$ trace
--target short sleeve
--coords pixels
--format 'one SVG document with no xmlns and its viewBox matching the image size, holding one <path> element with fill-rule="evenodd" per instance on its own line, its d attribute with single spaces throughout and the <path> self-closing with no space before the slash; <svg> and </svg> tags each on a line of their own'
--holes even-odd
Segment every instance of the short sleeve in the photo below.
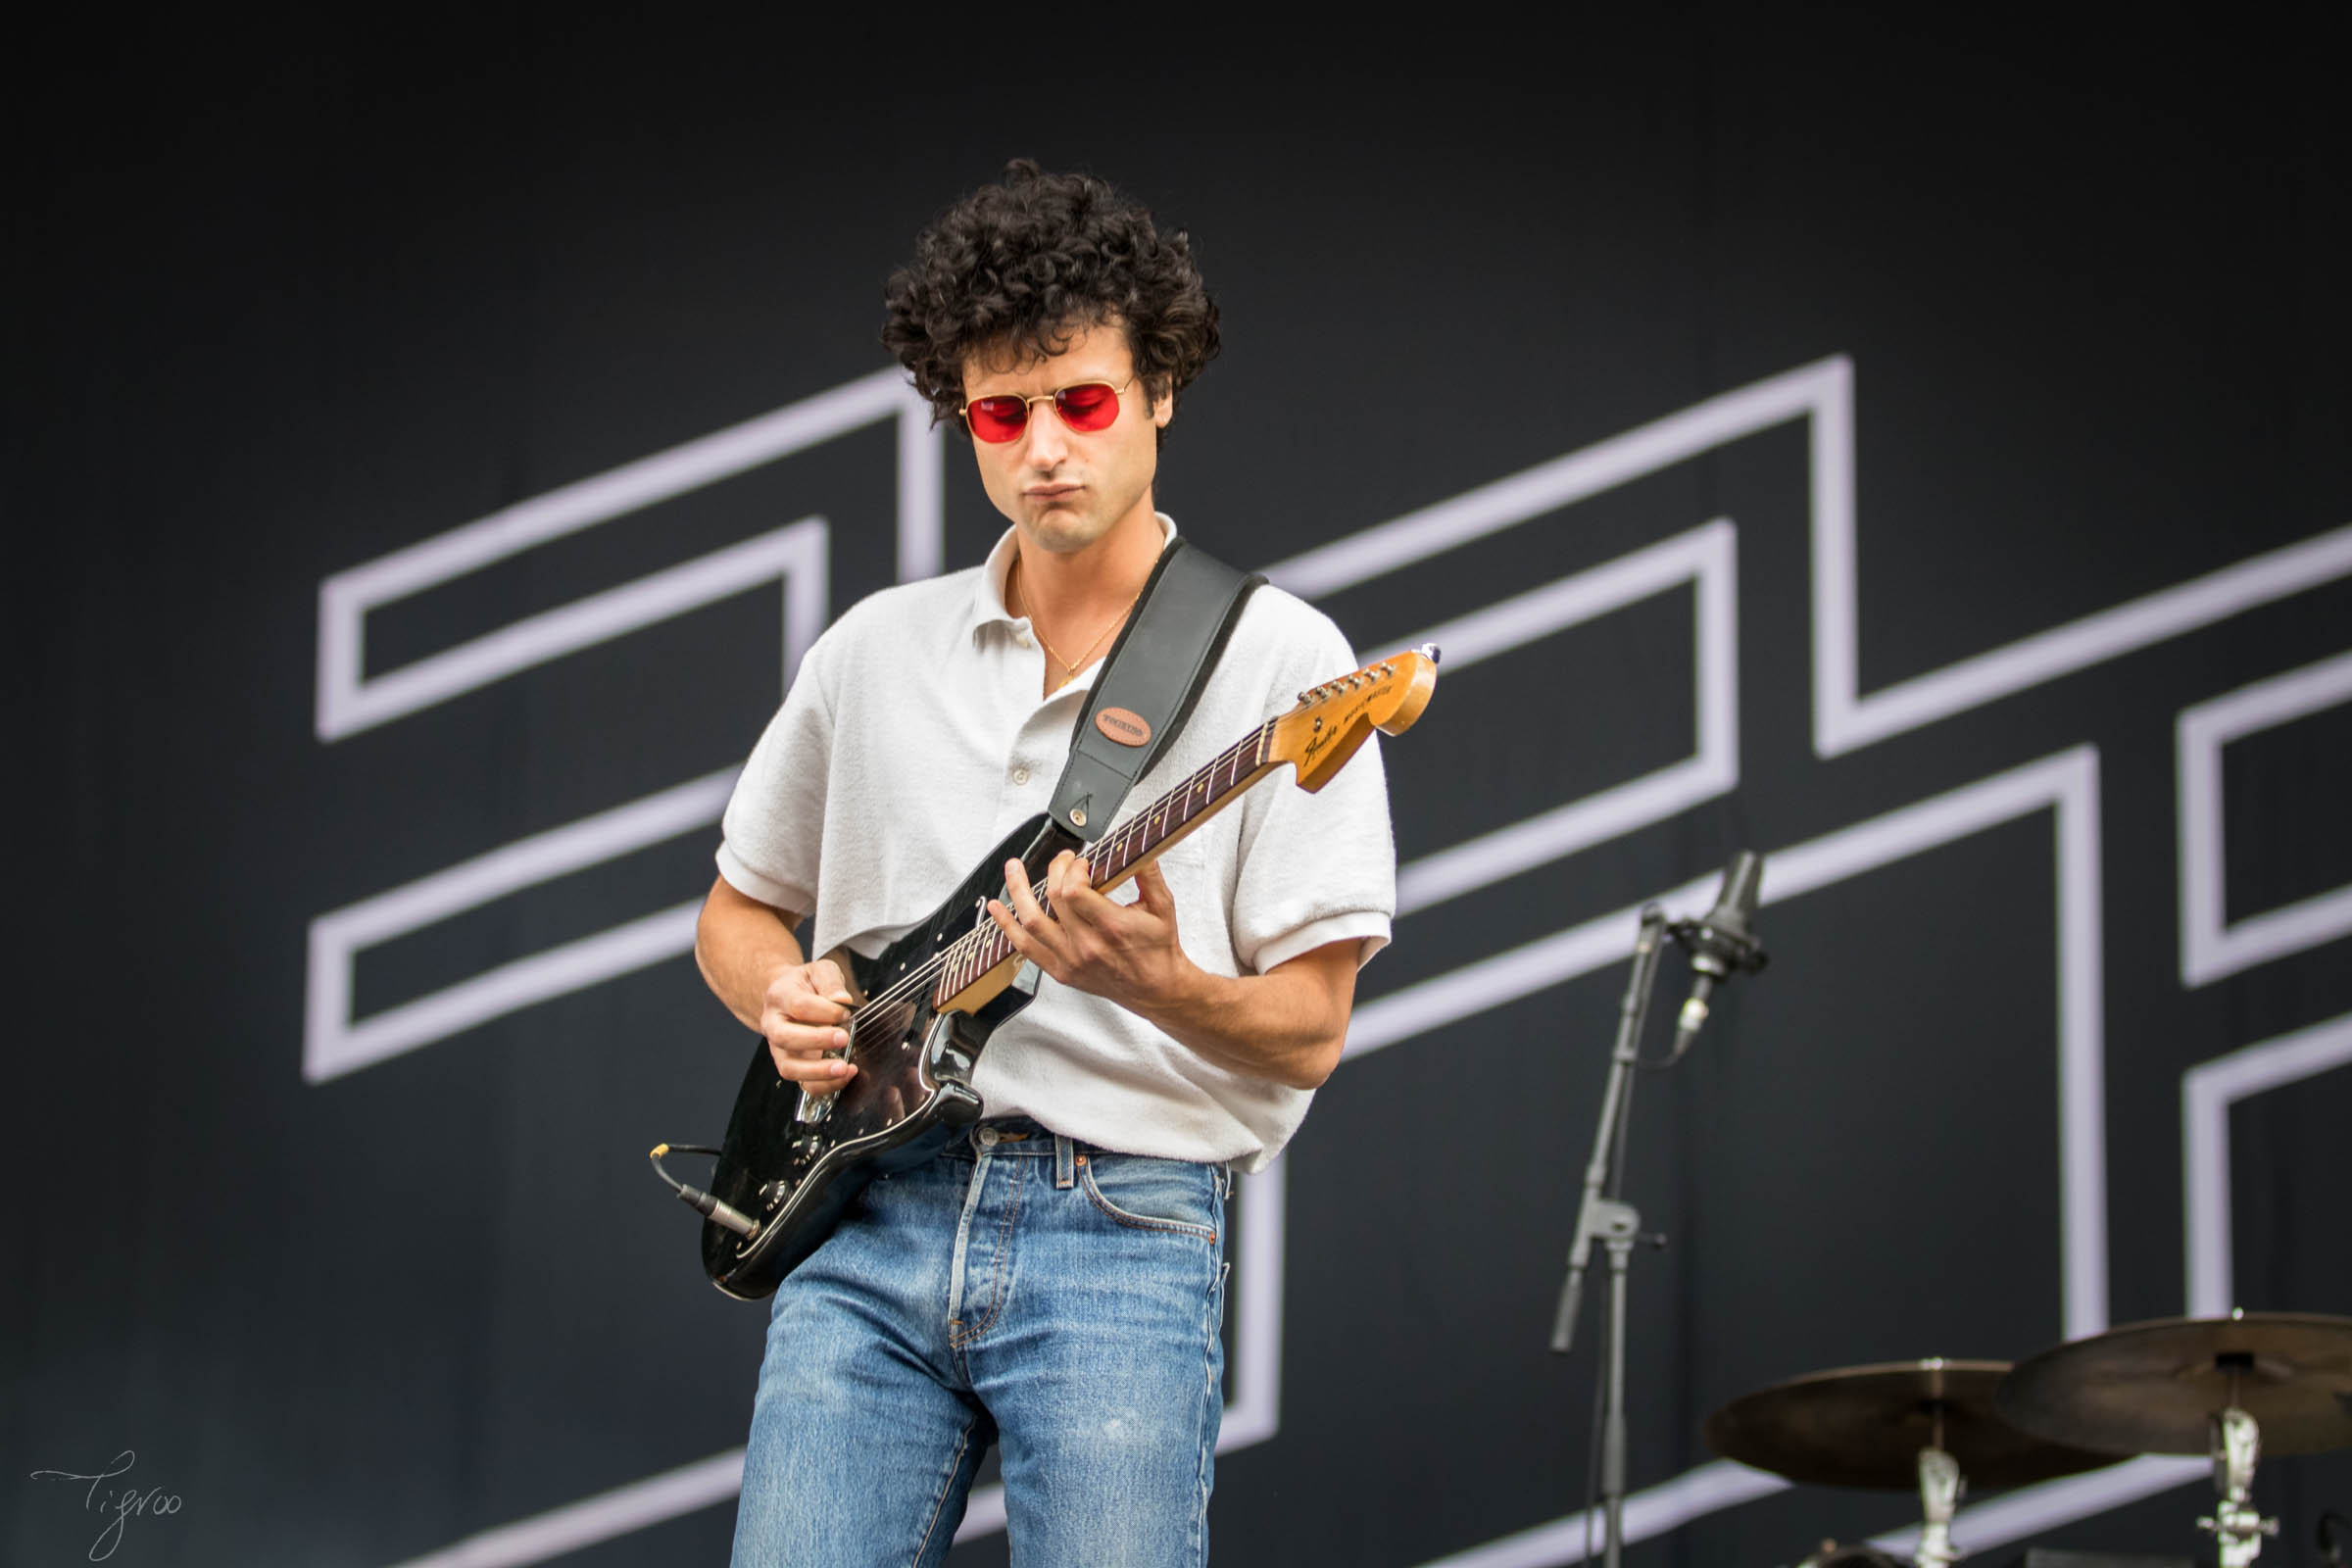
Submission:
<svg viewBox="0 0 2352 1568">
<path fill-rule="evenodd" d="M 1396 896 L 1395 849 L 1379 737 L 1375 734 L 1314 794 L 1298 787 L 1287 768 L 1247 798 L 1230 927 L 1236 956 L 1250 972 L 1261 973 L 1315 948 L 1351 938 L 1359 943 L 1358 963 L 1366 962 L 1390 938 Z M 1293 599 L 1291 634 L 1271 654 L 1282 693 L 1294 692 L 1355 669 L 1357 662 L 1338 628 L 1319 612 Z"/>
<path fill-rule="evenodd" d="M 741 772 L 722 818 L 722 840 L 715 856 L 720 876 L 743 895 L 797 915 L 805 915 L 814 906 L 835 725 L 824 677 L 823 639 L 808 651 L 786 699 L 763 732 Z"/>
</svg>

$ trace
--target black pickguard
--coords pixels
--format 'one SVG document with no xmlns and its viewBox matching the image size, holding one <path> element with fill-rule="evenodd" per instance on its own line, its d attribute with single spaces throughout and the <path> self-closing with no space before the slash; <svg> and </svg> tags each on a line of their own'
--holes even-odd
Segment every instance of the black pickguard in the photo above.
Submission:
<svg viewBox="0 0 2352 1568">
<path fill-rule="evenodd" d="M 1018 986 L 1008 986 L 975 1012 L 935 1013 L 930 983 L 914 983 L 895 999 L 891 988 L 974 928 L 982 899 L 1004 899 L 1004 863 L 1018 856 L 1035 883 L 1059 852 L 1084 846 L 1043 813 L 1003 841 L 922 923 L 870 960 L 852 959 L 854 983 L 868 1000 L 855 1010 L 849 1057 L 858 1068 L 818 1122 L 799 1121 L 800 1091 L 777 1073 L 764 1039 L 757 1045 L 737 1098 L 711 1183 L 714 1196 L 760 1224 L 751 1240 L 708 1220 L 701 1228 L 705 1271 L 721 1291 L 747 1300 L 765 1297 L 818 1245 L 875 1173 L 927 1157 L 984 1110 L 968 1080 L 991 1032 L 1030 1000 Z"/>
</svg>

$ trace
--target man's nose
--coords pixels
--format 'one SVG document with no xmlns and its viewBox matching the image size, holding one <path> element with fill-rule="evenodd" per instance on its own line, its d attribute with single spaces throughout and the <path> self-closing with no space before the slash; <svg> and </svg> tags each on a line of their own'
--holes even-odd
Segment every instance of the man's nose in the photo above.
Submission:
<svg viewBox="0 0 2352 1568">
<path fill-rule="evenodd" d="M 1051 398 L 1041 398 L 1031 404 L 1025 429 L 1027 461 L 1033 466 L 1048 469 L 1062 461 L 1067 452 L 1067 433 Z"/>
</svg>

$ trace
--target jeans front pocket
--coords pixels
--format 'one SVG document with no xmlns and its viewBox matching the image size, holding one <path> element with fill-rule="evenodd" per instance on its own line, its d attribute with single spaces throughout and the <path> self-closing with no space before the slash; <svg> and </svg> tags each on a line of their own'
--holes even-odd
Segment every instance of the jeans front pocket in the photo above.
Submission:
<svg viewBox="0 0 2352 1568">
<path fill-rule="evenodd" d="M 1078 1175 L 1087 1198 L 1105 1217 L 1122 1226 L 1193 1236 L 1214 1245 L 1218 1241 L 1222 1218 L 1222 1173 L 1214 1167 L 1179 1160 L 1090 1151 L 1078 1158 Z"/>
</svg>

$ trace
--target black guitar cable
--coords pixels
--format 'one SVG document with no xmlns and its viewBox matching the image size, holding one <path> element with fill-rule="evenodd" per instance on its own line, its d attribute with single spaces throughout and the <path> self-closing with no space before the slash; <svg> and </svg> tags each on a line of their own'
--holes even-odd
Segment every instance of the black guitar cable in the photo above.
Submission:
<svg viewBox="0 0 2352 1568">
<path fill-rule="evenodd" d="M 656 1174 L 669 1186 L 681 1200 L 714 1222 L 750 1240 L 757 1237 L 760 1228 L 760 1223 L 708 1193 L 686 1185 L 670 1176 L 662 1164 L 662 1157 L 673 1152 L 717 1156 L 722 1151 L 705 1146 L 671 1145 L 658 1144 L 648 1154 Z"/>
</svg>

